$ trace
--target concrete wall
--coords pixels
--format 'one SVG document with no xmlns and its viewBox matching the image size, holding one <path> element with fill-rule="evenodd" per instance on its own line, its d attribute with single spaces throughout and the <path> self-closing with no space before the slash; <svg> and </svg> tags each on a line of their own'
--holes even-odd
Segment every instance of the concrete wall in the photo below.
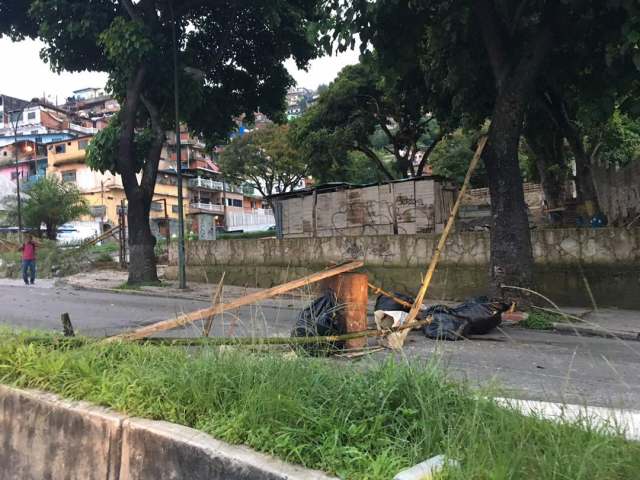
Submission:
<svg viewBox="0 0 640 480">
<path fill-rule="evenodd" d="M 49 394 L 15 389 L 0 385 L 0 479 L 5 480 L 43 480 L 47 479 L 88 480 L 147 480 L 170 479 L 211 480 L 331 480 L 327 475 L 284 463 L 246 448 L 228 445 L 198 431 L 170 423 L 131 418 L 82 402 L 69 402 Z"/>
<path fill-rule="evenodd" d="M 187 245 L 187 258 L 191 279 L 217 281 L 222 271 L 226 272 L 226 283 L 267 287 L 347 259 L 363 259 L 371 276 L 386 288 L 409 292 L 415 291 L 437 244 L 438 235 L 401 235 L 397 236 L 376 236 L 241 240 L 221 240 L 213 242 L 192 242 Z M 566 305 L 590 305 L 584 279 L 587 278 L 596 298 L 603 306 L 608 304 L 629 308 L 640 308 L 640 299 L 636 292 L 640 290 L 640 229 L 608 228 L 604 229 L 538 229 L 531 231 L 538 286 L 542 292 Z M 490 253 L 489 234 L 485 232 L 467 232 L 451 235 L 443 252 L 430 297 L 457 299 L 486 292 Z M 176 249 L 170 251 L 170 263 L 176 265 Z"/>
</svg>

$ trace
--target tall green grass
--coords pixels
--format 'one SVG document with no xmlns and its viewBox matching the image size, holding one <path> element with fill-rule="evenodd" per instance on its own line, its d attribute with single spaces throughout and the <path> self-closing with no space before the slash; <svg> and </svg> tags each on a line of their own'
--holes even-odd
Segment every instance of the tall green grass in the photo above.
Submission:
<svg viewBox="0 0 640 480">
<path fill-rule="evenodd" d="M 55 392 L 69 398 L 88 400 L 129 414 L 188 425 L 232 443 L 244 444 L 288 461 L 323 470 L 348 479 L 390 479 L 399 471 L 441 452 L 459 461 L 461 468 L 448 470 L 441 478 L 454 479 L 569 479 L 608 480 L 637 478 L 640 471 L 640 445 L 600 432 L 588 425 L 556 424 L 501 408 L 488 400 L 482 400 L 464 385 L 445 379 L 437 366 L 423 363 L 410 365 L 395 360 L 364 368 L 325 359 L 299 358 L 212 349 L 190 350 L 174 347 L 127 344 L 99 345 L 91 341 L 73 348 L 62 343 L 29 343 L 24 335 L 0 334 L 0 382 Z"/>
</svg>

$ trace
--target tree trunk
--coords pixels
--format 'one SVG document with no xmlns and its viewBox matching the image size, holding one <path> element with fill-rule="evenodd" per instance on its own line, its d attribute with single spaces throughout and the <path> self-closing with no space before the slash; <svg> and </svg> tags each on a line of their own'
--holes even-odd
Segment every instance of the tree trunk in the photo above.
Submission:
<svg viewBox="0 0 640 480">
<path fill-rule="evenodd" d="M 155 249 L 156 240 L 151 232 L 149 220 L 150 206 L 150 202 L 140 198 L 135 201 L 129 198 L 127 215 L 129 236 L 128 240 L 129 250 L 128 284 L 155 283 L 159 281 L 157 275 Z"/>
<path fill-rule="evenodd" d="M 493 294 L 503 294 L 508 297 L 520 297 L 520 295 L 508 290 L 501 292 L 500 285 L 531 286 L 533 283 L 533 259 L 529 225 L 518 158 L 518 148 L 527 98 L 519 88 L 516 81 L 516 85 L 508 85 L 498 94 L 494 108 L 487 146 L 483 157 L 487 169 L 492 211 L 491 246 L 491 259 L 490 274 Z"/>
<path fill-rule="evenodd" d="M 583 140 L 578 129 L 570 119 L 562 96 L 557 92 L 550 90 L 547 93 L 546 97 L 547 101 L 546 105 L 549 111 L 571 148 L 576 166 L 576 174 L 575 178 L 577 194 L 577 199 L 582 211 L 579 213 L 589 219 L 601 212 L 591 168 L 591 159 L 585 149 Z"/>
<path fill-rule="evenodd" d="M 536 110 L 533 116 L 543 115 L 543 121 L 532 124 L 536 119 L 527 120 L 527 126 L 525 130 L 525 135 L 528 145 L 535 157 L 536 167 L 539 174 L 546 202 L 546 208 L 553 210 L 564 206 L 565 197 L 566 161 L 564 150 L 564 138 L 552 122 L 546 121 L 549 117 Z M 553 224 L 561 223 L 561 215 L 552 212 L 549 216 L 549 220 Z"/>
</svg>

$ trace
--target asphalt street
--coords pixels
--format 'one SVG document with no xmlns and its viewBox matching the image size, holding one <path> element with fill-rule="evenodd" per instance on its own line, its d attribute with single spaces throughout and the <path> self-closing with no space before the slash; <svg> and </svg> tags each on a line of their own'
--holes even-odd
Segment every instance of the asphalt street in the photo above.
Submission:
<svg viewBox="0 0 640 480">
<path fill-rule="evenodd" d="M 482 387 L 494 386 L 508 396 L 530 399 L 636 409 L 640 409 L 640 342 L 532 331 L 511 327 L 506 327 L 489 335 L 456 342 L 437 342 L 427 339 L 418 332 L 412 332 L 402 354 L 384 351 L 358 361 L 362 364 L 379 361 L 389 356 L 408 359 L 422 365 L 421 361 L 436 361 L 452 376 Z M 67 286 L 55 286 L 51 281 L 42 281 L 34 287 L 12 284 L 0 283 L 0 323 L 20 328 L 61 330 L 60 314 L 69 313 L 76 331 L 81 334 L 100 336 L 109 335 L 172 317 L 178 314 L 209 306 L 209 302 L 203 301 L 73 289 Z M 287 335 L 294 323 L 302 301 L 284 298 L 226 313 L 215 321 L 212 335 L 231 335 L 250 336 Z M 194 325 L 170 333 L 177 336 L 200 335 L 202 325 Z"/>
</svg>

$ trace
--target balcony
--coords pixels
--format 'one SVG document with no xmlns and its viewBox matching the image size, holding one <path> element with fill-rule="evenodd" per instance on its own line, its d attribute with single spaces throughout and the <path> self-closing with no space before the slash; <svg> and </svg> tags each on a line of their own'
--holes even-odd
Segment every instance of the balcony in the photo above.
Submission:
<svg viewBox="0 0 640 480">
<path fill-rule="evenodd" d="M 224 214 L 224 206 L 220 204 L 194 202 L 190 203 L 190 210 L 199 210 L 212 213 L 220 214 Z"/>
<path fill-rule="evenodd" d="M 218 181 L 197 177 L 199 178 L 189 179 L 189 186 L 195 188 L 199 188 L 206 189 L 210 190 L 223 191 L 223 183 Z"/>
<path fill-rule="evenodd" d="M 198 188 L 218 191 L 222 191 L 224 190 L 228 192 L 242 194 L 244 190 L 240 187 L 233 185 L 214 180 L 203 178 L 197 177 L 199 178 L 189 179 L 189 187 L 194 188 Z"/>
</svg>

